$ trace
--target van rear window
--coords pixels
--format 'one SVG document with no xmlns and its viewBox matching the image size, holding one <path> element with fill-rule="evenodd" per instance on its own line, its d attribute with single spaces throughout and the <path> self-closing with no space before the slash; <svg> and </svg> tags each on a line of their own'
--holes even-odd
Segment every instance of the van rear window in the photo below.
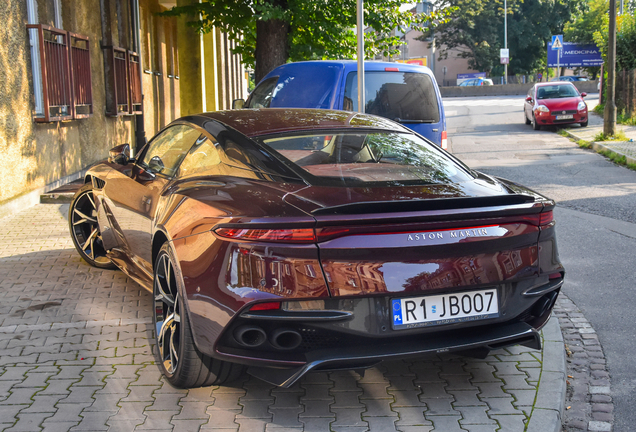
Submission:
<svg viewBox="0 0 636 432">
<path fill-rule="evenodd" d="M 400 122 L 411 122 L 436 123 L 440 121 L 440 116 L 437 98 L 432 80 L 429 75 L 422 73 L 400 72 L 370 72 L 365 72 L 365 113 L 377 115 Z M 343 109 L 353 111 L 358 111 L 357 71 L 348 74 L 346 82 Z"/>
</svg>

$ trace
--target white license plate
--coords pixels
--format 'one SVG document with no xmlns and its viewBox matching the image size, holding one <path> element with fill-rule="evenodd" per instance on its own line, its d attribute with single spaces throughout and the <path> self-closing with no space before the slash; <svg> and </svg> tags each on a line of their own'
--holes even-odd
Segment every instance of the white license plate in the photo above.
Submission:
<svg viewBox="0 0 636 432">
<path fill-rule="evenodd" d="M 497 290 L 493 289 L 483 290 L 459 293 L 395 299 L 391 299 L 392 315 L 392 329 L 403 329 L 480 320 L 499 316 Z"/>
<path fill-rule="evenodd" d="M 569 119 L 573 119 L 573 115 L 571 114 L 567 115 L 558 115 L 556 116 L 556 120 L 562 120 Z"/>
</svg>

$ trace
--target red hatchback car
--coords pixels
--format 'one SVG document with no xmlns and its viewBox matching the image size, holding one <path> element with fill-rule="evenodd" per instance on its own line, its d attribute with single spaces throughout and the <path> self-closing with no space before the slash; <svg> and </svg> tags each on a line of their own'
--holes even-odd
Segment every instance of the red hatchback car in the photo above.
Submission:
<svg viewBox="0 0 636 432">
<path fill-rule="evenodd" d="M 584 93 L 579 93 L 578 89 L 572 84 L 568 82 L 551 82 L 547 83 L 536 83 L 528 92 L 524 106 L 524 119 L 526 124 L 532 124 L 534 130 L 539 130 L 541 126 L 578 123 L 583 127 L 588 126 L 588 110 L 586 102 L 582 99 L 588 94 Z"/>
</svg>

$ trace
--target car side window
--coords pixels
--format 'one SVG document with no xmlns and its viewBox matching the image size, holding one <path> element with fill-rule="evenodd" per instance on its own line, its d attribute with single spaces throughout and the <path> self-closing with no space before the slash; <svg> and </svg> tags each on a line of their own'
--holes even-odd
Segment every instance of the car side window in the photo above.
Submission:
<svg viewBox="0 0 636 432">
<path fill-rule="evenodd" d="M 141 162 L 141 166 L 155 173 L 160 173 L 171 178 L 175 173 L 178 166 L 197 139 L 202 134 L 192 127 L 184 125 L 176 125 L 166 129 L 158 135 L 150 142 Z"/>
<path fill-rule="evenodd" d="M 245 108 L 267 108 L 270 106 L 276 84 L 278 80 L 278 77 L 273 77 L 264 81 L 257 86 L 252 93 L 246 102 Z"/>
<path fill-rule="evenodd" d="M 198 175 L 205 175 L 211 172 L 212 168 L 220 164 L 221 161 L 218 148 L 217 150 L 218 143 L 216 140 L 202 136 L 195 143 L 185 157 L 179 168 L 177 176 L 182 177 L 188 177 Z"/>
</svg>

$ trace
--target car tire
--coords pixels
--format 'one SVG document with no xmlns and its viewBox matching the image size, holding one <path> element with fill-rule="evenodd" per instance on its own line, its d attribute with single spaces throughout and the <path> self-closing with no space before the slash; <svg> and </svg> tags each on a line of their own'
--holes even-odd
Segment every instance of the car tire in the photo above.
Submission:
<svg viewBox="0 0 636 432">
<path fill-rule="evenodd" d="M 582 127 L 587 127 L 588 125 L 588 121 L 584 121 L 586 122 L 581 122 L 580 125 Z"/>
<path fill-rule="evenodd" d="M 75 247 L 82 259 L 92 266 L 104 269 L 114 269 L 116 267 L 108 257 L 102 243 L 102 239 L 97 217 L 97 211 L 91 183 L 87 183 L 77 191 L 70 205 L 68 218 L 71 237 Z"/>
<path fill-rule="evenodd" d="M 528 118 L 526 114 L 525 109 L 524 110 L 523 114 L 524 116 L 525 124 L 530 126 L 531 122 Z"/>
<path fill-rule="evenodd" d="M 183 300 L 184 292 L 183 279 L 178 267 L 176 258 L 169 243 L 165 243 L 159 252 L 155 261 L 154 271 L 153 292 L 154 305 L 153 320 L 155 332 L 155 353 L 158 358 L 159 368 L 171 385 L 178 388 L 193 388 L 221 384 L 235 380 L 243 373 L 243 366 L 215 359 L 202 354 L 195 345 L 187 311 Z"/>
<path fill-rule="evenodd" d="M 534 130 L 540 130 L 541 128 L 541 127 L 537 122 L 535 117 L 533 113 L 532 122 L 531 121 L 533 129 Z"/>
</svg>

